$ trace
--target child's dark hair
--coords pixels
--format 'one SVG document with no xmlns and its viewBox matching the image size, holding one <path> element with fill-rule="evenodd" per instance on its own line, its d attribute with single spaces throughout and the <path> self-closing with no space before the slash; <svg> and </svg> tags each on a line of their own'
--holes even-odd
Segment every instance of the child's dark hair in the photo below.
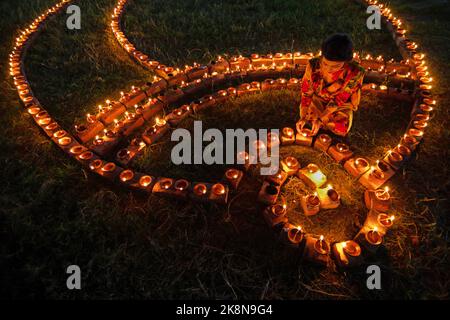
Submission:
<svg viewBox="0 0 450 320">
<path fill-rule="evenodd" d="M 322 54 L 327 60 L 334 61 L 350 61 L 353 57 L 353 44 L 351 38 L 347 34 L 337 33 L 328 37 L 322 44 Z"/>
</svg>

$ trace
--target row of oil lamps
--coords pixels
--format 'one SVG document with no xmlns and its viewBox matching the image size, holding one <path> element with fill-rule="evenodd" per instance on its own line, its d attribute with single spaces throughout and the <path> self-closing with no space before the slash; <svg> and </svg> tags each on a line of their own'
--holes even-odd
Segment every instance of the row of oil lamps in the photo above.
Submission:
<svg viewBox="0 0 450 320">
<path fill-rule="evenodd" d="M 406 31 L 401 26 L 401 21 L 393 16 L 388 8 L 381 6 L 383 14 L 394 27 L 394 38 L 399 46 L 406 57 L 406 61 L 393 66 L 393 62 L 386 63 L 382 57 L 374 59 L 367 55 L 365 66 L 368 71 L 374 70 L 393 74 L 398 78 L 418 80 L 418 89 L 413 92 L 420 95 L 415 102 L 412 114 L 412 121 L 400 143 L 381 160 L 377 161 L 375 166 L 370 167 L 368 161 L 363 158 L 353 158 L 348 146 L 340 143 L 331 146 L 331 138 L 324 133 L 315 139 L 314 147 L 328 153 L 337 161 L 344 163 L 344 167 L 352 176 L 357 177 L 362 184 L 368 188 L 364 197 L 370 211 L 365 224 L 354 240 L 334 244 L 331 251 L 340 265 L 354 265 L 360 262 L 361 249 L 359 243 L 366 247 L 368 251 L 373 251 L 381 244 L 383 235 L 392 224 L 394 217 L 384 213 L 390 206 L 390 196 L 387 189 L 377 189 L 388 180 L 405 160 L 410 157 L 421 138 L 435 104 L 431 97 L 432 79 L 423 60 L 424 56 L 416 52 L 417 45 L 405 38 Z M 303 173 L 299 175 L 308 183 L 316 186 L 323 181 L 324 175 L 317 166 L 311 165 L 303 169 L 297 169 L 298 161 L 291 157 L 283 160 L 281 172 L 275 178 L 269 179 L 263 184 L 259 197 L 263 203 L 272 204 L 264 213 L 271 226 L 282 226 L 282 232 L 289 243 L 298 246 L 302 243 L 305 257 L 317 262 L 326 262 L 330 247 L 323 238 L 304 237 L 301 228 L 290 225 L 285 217 L 286 205 L 275 205 L 280 186 L 284 178 L 296 170 L 303 170 L 311 175 L 316 174 L 317 181 Z M 233 62 L 241 62 L 232 68 L 238 72 L 251 70 L 286 68 L 288 63 L 296 64 L 295 57 L 302 63 L 314 54 L 303 56 L 299 53 L 285 55 L 281 54 L 262 56 L 254 54 L 247 60 L 241 56 L 232 58 L 227 61 L 228 66 L 225 72 L 231 72 Z M 114 18 L 118 19 L 112 23 L 114 33 L 119 41 L 129 53 L 145 66 L 156 72 L 165 71 L 162 75 L 170 77 L 180 73 L 180 70 L 160 65 L 158 61 L 150 61 L 147 56 L 136 50 L 120 30 L 119 18 L 126 0 L 122 0 Z M 290 128 L 284 128 L 280 143 L 297 143 L 310 145 L 313 139 L 305 133 L 296 133 Z M 305 196 L 302 200 L 302 207 L 306 214 L 313 214 L 317 212 L 322 202 L 318 194 Z M 331 188 L 326 188 L 328 198 L 338 199 L 339 195 Z M 388 86 L 380 85 L 378 89 L 388 92 Z M 377 4 L 377 1 L 366 1 L 370 4 Z M 370 89 L 377 89 L 376 85 L 371 85 Z M 224 58 L 219 57 L 215 64 Z"/>
<path fill-rule="evenodd" d="M 123 169 L 111 162 L 103 161 L 93 152 L 76 141 L 69 133 L 62 129 L 58 125 L 39 104 L 33 95 L 21 67 L 23 52 L 29 39 L 35 32 L 46 18 L 55 13 L 69 1 L 65 0 L 53 7 L 37 19 L 17 38 L 15 47 L 10 57 L 11 73 L 22 100 L 35 120 L 53 140 L 65 151 L 87 166 L 93 171 L 110 178 L 139 189 L 152 190 L 157 193 L 168 193 L 183 197 L 191 193 L 203 199 L 212 199 L 221 202 L 225 201 L 228 190 L 227 186 L 220 183 L 212 185 L 200 183 L 192 185 L 184 179 L 176 180 L 165 178 L 157 178 Z M 108 101 L 106 106 L 99 108 L 100 118 L 106 122 L 115 120 L 118 113 L 125 113 L 126 108 L 147 97 L 154 92 L 149 91 L 162 91 L 161 87 L 167 87 L 178 79 L 187 82 L 195 77 L 188 77 L 186 72 L 182 72 L 178 69 L 173 70 L 164 66 L 163 71 L 167 78 L 157 80 L 161 85 L 151 86 L 148 91 L 138 88 L 133 88 L 129 94 L 124 94 L 118 108 L 112 107 Z M 233 73 L 235 71 L 242 72 L 241 63 L 248 64 L 247 68 L 255 63 L 249 63 L 242 57 L 234 57 L 229 61 L 220 57 L 213 65 L 225 66 L 225 72 Z M 428 105 L 428 109 L 419 104 L 420 111 L 432 111 L 433 100 L 426 93 L 426 89 L 421 92 L 424 104 Z M 205 68 L 196 65 L 184 69 L 194 74 L 204 76 Z M 88 123 L 97 123 L 97 116 L 88 116 Z M 424 63 L 415 63 L 415 67 L 421 67 L 421 72 L 426 72 Z M 395 162 L 399 158 L 391 152 L 387 155 Z M 422 55 L 414 55 L 414 61 L 424 60 Z M 377 168 L 370 169 L 376 177 L 375 171 L 379 171 L 380 163 L 377 163 Z M 405 138 L 405 142 L 414 142 L 414 140 Z M 235 177 L 227 172 L 226 178 Z M 95 143 L 102 145 L 99 137 Z M 252 58 L 256 60 L 261 57 L 257 55 Z M 345 151 L 345 148 L 339 148 L 339 151 Z M 426 119 L 418 119 L 415 121 L 423 121 Z M 267 57 L 273 61 L 274 57 Z M 213 71 L 211 77 L 216 76 Z M 108 137 L 108 130 L 104 135 Z M 265 67 L 263 62 L 260 67 Z M 157 121 L 156 125 L 162 124 Z M 303 132 L 302 136 L 306 138 Z"/>
<path fill-rule="evenodd" d="M 266 90 L 285 89 L 298 90 L 300 81 L 296 78 L 285 79 L 280 77 L 276 80 L 268 79 L 261 82 L 257 81 L 241 84 L 236 88 L 230 87 L 225 90 L 220 90 L 212 95 L 207 95 L 193 103 L 189 106 L 185 105 L 174 110 L 163 119 L 155 121 L 154 117 L 161 111 L 166 109 L 171 104 L 184 98 L 193 96 L 197 93 L 230 81 L 250 78 L 252 76 L 226 72 L 222 66 L 219 70 L 218 64 L 211 64 L 201 69 L 207 71 L 203 76 L 199 73 L 192 69 L 185 73 L 185 77 L 191 79 L 198 78 L 188 83 L 181 78 L 160 78 L 156 76 L 152 84 L 139 87 L 133 87 L 130 93 L 122 94 L 117 101 L 106 100 L 106 105 L 100 105 L 96 115 L 87 114 L 85 123 L 75 127 L 76 133 L 81 142 L 93 141 L 91 148 L 101 155 L 109 154 L 118 144 L 121 137 L 127 137 L 138 128 L 145 124 L 149 127 L 140 138 L 132 140 L 128 148 L 122 149 L 118 152 L 116 159 L 123 164 L 127 164 L 147 144 L 151 144 L 161 137 L 168 129 L 169 125 L 176 125 L 192 111 L 198 111 L 228 98 L 250 93 L 261 92 Z M 275 71 L 273 75 L 284 75 L 279 71 Z M 378 92 L 384 95 L 382 84 Z M 143 101 L 146 102 L 141 105 L 137 104 Z M 103 129 L 103 136 L 99 135 Z"/>
<path fill-rule="evenodd" d="M 204 183 L 200 182 L 192 183 L 184 179 L 176 179 L 161 177 L 156 177 L 120 167 L 115 163 L 101 159 L 96 151 L 87 147 L 82 144 L 92 138 L 88 135 L 92 133 L 90 126 L 97 126 L 102 130 L 106 130 L 104 135 L 105 139 L 112 139 L 117 131 L 104 129 L 106 124 L 113 123 L 117 116 L 123 112 L 128 107 L 137 103 L 146 97 L 147 92 L 142 88 L 134 88 L 128 93 L 122 95 L 118 102 L 107 101 L 106 105 L 99 107 L 98 115 L 87 115 L 87 128 L 78 128 L 77 135 L 82 143 L 78 142 L 76 138 L 62 128 L 45 110 L 33 94 L 24 72 L 23 61 L 27 48 L 35 33 L 39 31 L 45 21 L 66 6 L 71 0 L 63 0 L 35 19 L 16 39 L 14 48 L 10 55 L 10 72 L 20 97 L 26 108 L 28 113 L 48 136 L 54 142 L 65 152 L 93 172 L 130 188 L 150 193 L 169 195 L 201 201 L 209 201 L 217 203 L 227 203 L 229 188 L 226 177 L 223 182 L 213 183 Z M 100 137 L 95 137 L 92 146 L 101 144 Z M 154 87 L 146 89 L 151 90 L 160 90 Z"/>
<path fill-rule="evenodd" d="M 380 5 L 384 16 L 395 28 L 394 36 L 403 39 L 396 41 L 398 45 L 406 48 L 405 61 L 399 62 L 387 61 L 381 56 L 374 58 L 369 55 L 363 58 L 355 54 L 355 59 L 359 60 L 364 67 L 369 70 L 377 70 L 378 72 L 393 73 L 401 79 L 412 79 L 418 82 L 417 88 L 413 91 L 409 90 L 391 89 L 384 85 L 372 84 L 365 89 L 387 92 L 390 97 L 403 93 L 403 97 L 409 97 L 413 94 L 417 96 L 414 105 L 411 122 L 400 142 L 393 150 L 389 150 L 384 159 L 377 161 L 371 169 L 371 174 L 379 178 L 379 183 L 384 182 L 391 177 L 402 163 L 408 159 L 422 137 L 436 103 L 432 98 L 430 92 L 432 79 L 429 75 L 424 60 L 424 55 L 416 52 L 417 44 L 405 38 L 406 31 L 401 28 L 401 22 L 390 11 L 387 7 Z M 271 68 L 275 71 L 290 69 L 300 66 L 304 67 L 309 59 L 315 55 L 311 53 L 303 54 L 297 52 L 284 54 L 280 53 L 267 55 L 253 54 L 249 57 L 237 56 L 229 58 L 219 57 L 208 66 L 204 66 L 201 70 L 205 70 L 205 75 L 219 73 L 233 73 L 237 72 L 241 75 L 251 75 L 251 71 L 266 70 Z M 148 56 L 135 49 L 134 45 L 130 43 L 120 28 L 120 18 L 127 0 L 120 0 L 113 14 L 112 27 L 114 34 L 119 42 L 129 54 L 158 74 L 169 80 L 185 78 L 190 79 L 189 73 L 193 67 L 188 66 L 183 70 L 165 66 L 156 61 L 150 61 Z M 363 183 L 368 177 L 364 177 L 361 181 L 366 187 L 372 187 L 375 185 L 368 185 Z M 368 4 L 377 4 L 377 1 L 369 1 Z M 194 64 L 194 68 L 198 69 L 198 65 Z M 182 79 L 181 86 L 186 82 Z"/>
<path fill-rule="evenodd" d="M 222 60 L 226 60 L 226 67 L 228 72 L 237 71 L 274 70 L 282 70 L 290 66 L 290 70 L 295 66 L 305 66 L 308 60 L 317 55 L 310 53 L 292 52 L 294 53 L 279 53 L 262 55 L 255 53 L 249 57 L 235 56 L 228 58 L 220 56 L 213 63 L 223 64 Z M 111 26 L 113 34 L 121 46 L 139 63 L 150 70 L 161 76 L 168 77 L 176 77 L 181 73 L 187 73 L 190 69 L 200 67 L 196 62 L 193 66 L 186 65 L 184 69 L 166 66 L 157 61 L 150 59 L 147 55 L 136 49 L 134 45 L 129 41 L 121 28 L 120 20 L 126 4 L 128 0 L 119 0 L 112 15 Z M 354 58 L 358 61 L 368 70 L 373 70 L 384 71 L 388 73 L 393 73 L 402 78 L 410 78 L 416 76 L 410 72 L 409 61 L 395 62 L 393 60 L 387 61 L 381 56 L 374 58 L 370 55 L 364 57 L 355 53 Z"/>
</svg>

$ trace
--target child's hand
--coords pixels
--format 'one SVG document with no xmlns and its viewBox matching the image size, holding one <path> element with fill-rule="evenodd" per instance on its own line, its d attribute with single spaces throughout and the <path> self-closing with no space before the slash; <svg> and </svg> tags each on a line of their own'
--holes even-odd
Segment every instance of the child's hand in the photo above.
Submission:
<svg viewBox="0 0 450 320">
<path fill-rule="evenodd" d="M 305 120 L 300 119 L 296 124 L 296 126 L 297 132 L 301 132 L 302 131 L 304 126 L 305 126 L 306 122 Z"/>
</svg>

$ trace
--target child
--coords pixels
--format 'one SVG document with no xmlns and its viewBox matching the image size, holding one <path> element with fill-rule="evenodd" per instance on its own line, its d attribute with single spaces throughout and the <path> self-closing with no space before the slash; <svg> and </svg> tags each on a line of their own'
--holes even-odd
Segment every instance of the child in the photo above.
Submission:
<svg viewBox="0 0 450 320">
<path fill-rule="evenodd" d="M 334 34 L 325 40 L 322 45 L 322 56 L 313 58 L 308 62 L 306 70 L 302 80 L 301 91 L 300 119 L 297 123 L 297 130 L 301 130 L 309 126 L 311 129 L 310 135 L 316 135 L 319 129 L 322 128 L 330 131 L 337 135 L 346 136 L 350 130 L 352 124 L 353 112 L 357 110 L 360 102 L 361 88 L 364 75 L 364 69 L 355 61 L 353 61 L 353 45 L 351 40 L 348 35 L 342 34 Z"/>
</svg>

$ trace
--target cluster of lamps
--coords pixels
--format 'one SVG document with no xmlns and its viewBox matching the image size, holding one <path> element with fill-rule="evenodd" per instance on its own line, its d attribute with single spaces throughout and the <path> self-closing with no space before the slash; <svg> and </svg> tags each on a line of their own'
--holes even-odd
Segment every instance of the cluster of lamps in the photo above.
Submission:
<svg viewBox="0 0 450 320">
<path fill-rule="evenodd" d="M 23 59 L 30 41 L 45 21 L 67 5 L 71 0 L 63 0 L 37 18 L 17 36 L 14 48 L 10 56 L 10 72 L 20 97 L 28 112 L 49 137 L 65 152 L 94 172 L 109 179 L 132 188 L 152 193 L 226 204 L 230 189 L 237 189 L 244 172 L 234 168 L 226 172 L 222 181 L 215 183 L 193 183 L 185 179 L 157 177 L 125 168 L 134 157 L 165 134 L 169 128 L 177 125 L 190 114 L 222 102 L 227 99 L 270 90 L 288 89 L 299 90 L 300 81 L 309 60 L 318 54 L 300 52 L 228 57 L 221 56 L 207 65 L 194 64 L 183 68 L 170 67 L 150 59 L 147 55 L 137 50 L 121 29 L 120 19 L 128 0 L 119 0 L 112 15 L 111 28 L 120 45 L 139 63 L 156 74 L 152 82 L 123 93 L 115 101 L 107 100 L 91 114 L 87 114 L 84 123 L 76 125 L 74 136 L 62 128 L 45 110 L 33 94 L 23 70 Z M 290 128 L 284 128 L 279 139 L 280 145 L 296 144 L 310 146 L 322 151 L 344 166 L 345 170 L 367 188 L 365 200 L 370 212 L 363 228 L 355 239 L 330 246 L 322 237 L 317 238 L 305 236 L 302 230 L 282 219 L 287 206 L 275 204 L 277 197 L 270 198 L 270 208 L 264 211 L 272 215 L 283 233 L 288 242 L 304 246 L 305 256 L 314 261 L 325 262 L 330 250 L 341 259 L 353 257 L 362 253 L 359 245 L 365 246 L 363 239 L 376 247 L 392 223 L 393 217 L 384 213 L 390 206 L 390 196 L 388 190 L 380 189 L 411 156 L 423 136 L 436 104 L 431 92 L 433 79 L 430 75 L 422 53 L 417 52 L 418 45 L 406 37 L 406 32 L 400 19 L 396 18 L 388 7 L 373 0 L 366 0 L 367 5 L 379 4 L 382 14 L 404 58 L 401 62 L 387 61 L 382 57 L 360 56 L 355 53 L 355 57 L 370 73 L 369 81 L 363 89 L 394 97 L 412 97 L 414 102 L 411 121 L 398 145 L 372 164 L 364 157 L 356 157 L 347 145 L 335 141 L 325 133 L 313 138 L 306 132 L 296 132 Z M 283 170 L 286 175 L 297 174 L 309 185 L 317 187 L 317 194 L 308 195 L 303 200 L 305 213 L 314 214 L 318 204 L 322 204 L 321 193 L 323 189 L 327 197 L 334 198 L 333 188 L 320 188 L 317 179 L 323 180 L 320 169 L 313 165 L 297 170 L 289 168 L 296 163 L 293 158 L 284 162 Z M 206 88 L 211 88 L 231 82 L 236 85 L 196 99 L 196 94 Z M 129 137 L 141 127 L 146 128 L 139 137 L 134 138 L 128 146 L 117 151 L 116 148 L 122 138 Z M 185 97 L 194 97 L 191 103 L 171 107 Z M 275 183 L 269 181 L 264 187 L 272 194 Z M 392 89 L 385 80 L 389 78 L 400 87 Z M 104 160 L 112 152 L 116 152 L 115 162 Z"/>
</svg>

